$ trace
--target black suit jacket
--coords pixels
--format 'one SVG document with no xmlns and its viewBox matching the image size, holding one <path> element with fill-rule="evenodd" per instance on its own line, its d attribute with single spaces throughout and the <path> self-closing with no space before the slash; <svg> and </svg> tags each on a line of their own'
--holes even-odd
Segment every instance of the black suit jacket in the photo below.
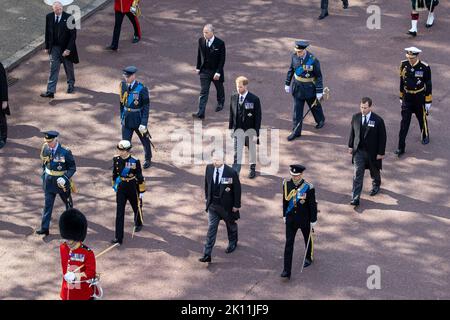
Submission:
<svg viewBox="0 0 450 320">
<path fill-rule="evenodd" d="M 220 186 L 220 194 L 222 207 L 224 208 L 224 216 L 221 218 L 227 219 L 227 216 L 233 216 L 234 221 L 239 218 L 239 213 L 233 213 L 232 210 L 233 207 L 237 208 L 241 208 L 241 187 L 240 183 L 239 178 L 235 170 L 228 166 L 224 164 L 224 169 Z M 213 197 L 213 191 L 212 189 L 213 185 L 214 173 L 215 169 L 214 165 L 210 164 L 206 166 L 205 179 L 205 191 L 206 207 L 205 211 L 207 211 L 212 203 Z M 229 178 L 233 181 L 224 181 L 224 178 Z"/>
<path fill-rule="evenodd" d="M 230 101 L 229 129 L 233 129 L 235 130 L 240 128 L 245 131 L 249 129 L 255 129 L 257 136 L 259 136 L 259 132 L 261 125 L 261 120 L 262 116 L 260 100 L 257 96 L 250 92 L 248 92 L 241 107 L 238 103 L 239 97 L 238 93 L 232 95 Z M 238 118 L 238 108 L 244 108 L 244 119 L 242 127 L 238 127 L 237 116 Z"/>
<path fill-rule="evenodd" d="M 2 63 L 0 61 L 0 112 L 4 112 L 5 113 L 3 114 L 10 115 L 9 104 L 5 110 L 3 110 L 1 105 L 3 101 L 8 101 L 8 90 L 7 77 L 6 72 Z"/>
<path fill-rule="evenodd" d="M 196 68 L 201 72 L 205 70 L 213 71 L 215 73 L 219 73 L 220 77 L 219 81 L 224 82 L 224 67 L 226 54 L 225 45 L 224 41 L 216 37 L 213 42 L 209 49 L 206 45 L 206 41 L 204 37 L 201 37 L 198 41 L 198 47 L 197 64 Z"/>
<path fill-rule="evenodd" d="M 282 192 L 283 196 L 283 217 L 286 217 L 286 224 L 299 223 L 301 228 L 309 228 L 311 222 L 317 222 L 317 203 L 315 195 L 315 189 L 312 184 L 304 180 L 303 179 L 297 187 L 292 179 L 283 181 L 283 188 Z M 301 200 L 295 203 L 291 210 L 287 212 L 290 202 L 296 200 L 298 192 L 303 190 L 306 186 L 308 187 L 306 192 L 302 193 L 300 197 Z"/>
<path fill-rule="evenodd" d="M 79 59 L 76 46 L 76 28 L 69 29 L 67 25 L 67 21 L 70 16 L 67 12 L 63 12 L 59 24 L 59 28 L 57 29 L 59 32 L 59 40 L 60 38 L 62 53 L 65 49 L 70 50 L 70 55 L 66 58 L 74 63 L 78 63 Z M 46 15 L 45 43 L 45 47 L 50 53 L 54 45 L 53 40 L 53 36 L 55 20 L 55 14 L 52 12 Z"/>
<path fill-rule="evenodd" d="M 367 151 L 369 155 L 369 160 L 375 164 L 377 168 L 382 169 L 382 160 L 376 160 L 376 156 L 385 154 L 386 141 L 387 139 L 385 125 L 383 119 L 375 113 L 373 111 L 369 119 L 369 124 L 363 136 L 364 142 L 367 147 Z M 351 128 L 348 145 L 349 148 L 352 148 L 354 155 L 358 148 L 360 141 L 360 134 L 362 126 L 362 113 L 357 113 L 353 115 L 351 123 Z"/>
</svg>

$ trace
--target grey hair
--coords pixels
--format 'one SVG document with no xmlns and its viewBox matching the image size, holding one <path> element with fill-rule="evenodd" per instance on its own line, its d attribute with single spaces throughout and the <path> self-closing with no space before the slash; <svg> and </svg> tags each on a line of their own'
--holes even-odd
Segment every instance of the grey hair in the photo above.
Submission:
<svg viewBox="0 0 450 320">
<path fill-rule="evenodd" d="M 203 27 L 205 28 L 209 31 L 214 33 L 214 28 L 212 24 L 207 24 Z"/>
</svg>

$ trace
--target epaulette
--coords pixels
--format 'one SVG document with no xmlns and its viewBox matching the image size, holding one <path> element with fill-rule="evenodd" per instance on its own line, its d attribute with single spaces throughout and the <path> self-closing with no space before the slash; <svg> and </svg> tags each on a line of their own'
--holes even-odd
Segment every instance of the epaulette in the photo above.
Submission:
<svg viewBox="0 0 450 320">
<path fill-rule="evenodd" d="M 313 184 L 305 180 L 304 179 L 304 183 L 305 183 L 310 187 L 308 188 L 312 189 L 314 188 Z"/>
<path fill-rule="evenodd" d="M 420 62 L 427 67 L 429 67 L 428 63 L 427 63 L 423 61 Z"/>
<path fill-rule="evenodd" d="M 131 154 L 131 158 L 135 159 L 136 160 L 140 160 L 138 158 L 132 155 Z"/>
<path fill-rule="evenodd" d="M 66 146 L 61 144 L 60 147 L 68 151 L 71 151 L 69 147 Z"/>
<path fill-rule="evenodd" d="M 81 244 L 81 248 L 82 248 L 88 251 L 92 251 L 90 248 L 83 244 Z"/>
</svg>

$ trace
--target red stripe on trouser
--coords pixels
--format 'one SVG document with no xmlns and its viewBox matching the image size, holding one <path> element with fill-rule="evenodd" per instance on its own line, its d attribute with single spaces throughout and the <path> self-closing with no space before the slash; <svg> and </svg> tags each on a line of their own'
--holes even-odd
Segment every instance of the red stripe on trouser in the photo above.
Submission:
<svg viewBox="0 0 450 320">
<path fill-rule="evenodd" d="M 141 37 L 141 30 L 138 18 L 136 17 L 138 16 L 134 16 L 136 25 L 137 26 L 138 36 L 140 39 Z"/>
</svg>

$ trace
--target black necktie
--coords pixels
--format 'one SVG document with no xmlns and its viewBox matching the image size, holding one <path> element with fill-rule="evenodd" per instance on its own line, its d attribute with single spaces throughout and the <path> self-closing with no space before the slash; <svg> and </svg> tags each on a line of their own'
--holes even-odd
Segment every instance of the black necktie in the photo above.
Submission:
<svg viewBox="0 0 450 320">
<path fill-rule="evenodd" d="M 56 20 L 55 23 L 58 24 L 60 20 L 60 17 L 58 16 L 56 16 Z"/>
<path fill-rule="evenodd" d="M 242 104 L 244 100 L 244 96 L 242 95 L 240 95 L 239 103 Z"/>
<path fill-rule="evenodd" d="M 366 126 L 367 124 L 367 116 L 365 115 L 362 117 L 364 118 L 363 121 L 363 126 Z"/>
<path fill-rule="evenodd" d="M 219 183 L 219 170 L 220 169 L 216 168 L 216 172 L 215 183 L 217 186 Z"/>
</svg>

